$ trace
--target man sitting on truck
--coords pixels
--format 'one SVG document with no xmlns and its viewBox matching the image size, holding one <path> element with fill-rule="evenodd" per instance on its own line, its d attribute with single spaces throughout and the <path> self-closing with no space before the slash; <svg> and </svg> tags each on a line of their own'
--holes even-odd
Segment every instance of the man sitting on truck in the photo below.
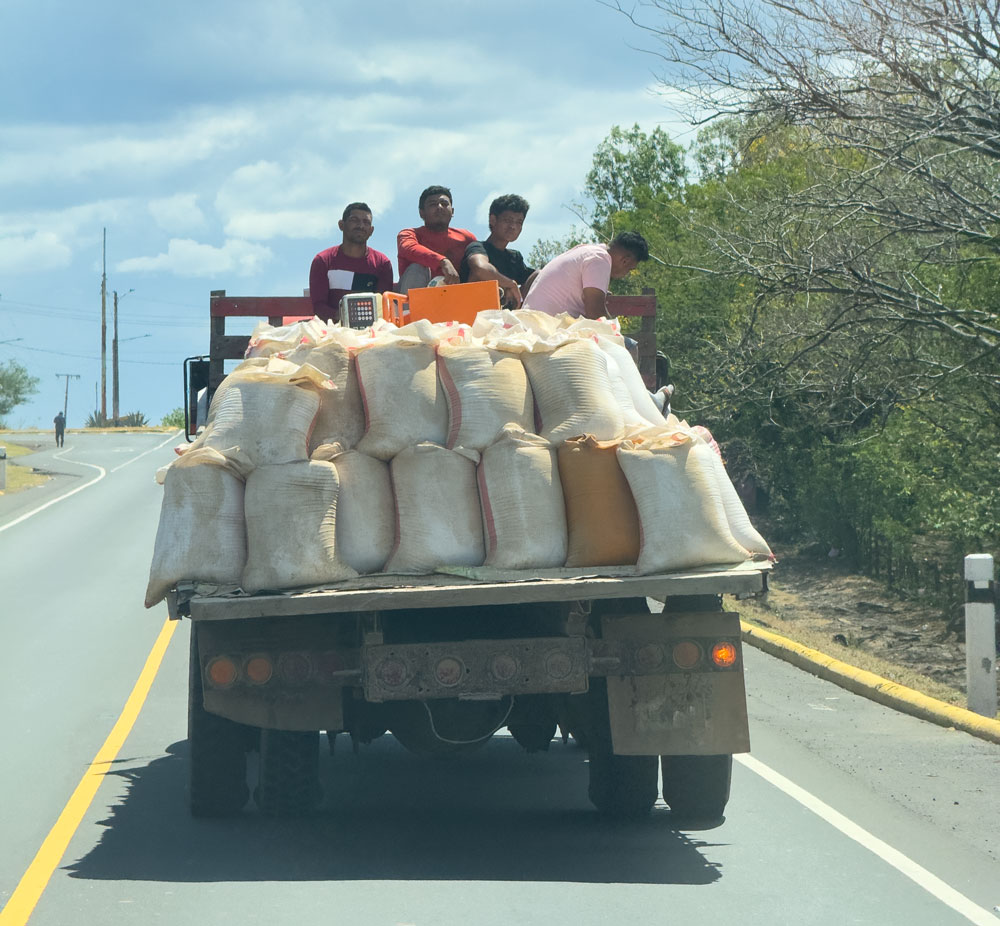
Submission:
<svg viewBox="0 0 1000 926">
<path fill-rule="evenodd" d="M 398 235 L 399 292 L 405 293 L 412 288 L 426 287 L 433 277 L 441 276 L 446 284 L 460 283 L 458 271 L 467 245 L 476 239 L 470 230 L 449 227 L 454 213 L 452 194 L 446 186 L 432 185 L 420 194 L 418 211 L 425 224 L 420 227 L 404 229 Z"/>
<path fill-rule="evenodd" d="M 610 280 L 623 278 L 649 257 L 648 245 L 644 238 L 636 232 L 623 232 L 616 236 L 609 245 L 599 244 L 581 244 L 557 256 L 538 271 L 522 306 L 554 315 L 566 312 L 576 317 L 598 318 L 607 315 L 606 301 Z"/>
<path fill-rule="evenodd" d="M 484 241 L 474 241 L 467 246 L 459 271 L 461 282 L 478 281 L 492 279 L 497 281 L 503 293 L 505 307 L 515 309 L 519 307 L 526 289 L 525 284 L 534 271 L 526 266 L 522 253 L 507 246 L 520 236 L 529 205 L 524 198 L 516 194 L 506 194 L 493 200 L 490 206 L 488 220 L 491 235 Z"/>
<path fill-rule="evenodd" d="M 312 260 L 309 277 L 309 291 L 315 315 L 324 319 L 339 320 L 340 297 L 350 292 L 370 292 L 379 293 L 393 289 L 393 270 L 389 258 L 384 254 L 366 245 L 374 230 L 371 208 L 364 202 L 353 202 L 346 207 L 337 227 L 343 232 L 342 243 L 320 252 Z"/>
</svg>

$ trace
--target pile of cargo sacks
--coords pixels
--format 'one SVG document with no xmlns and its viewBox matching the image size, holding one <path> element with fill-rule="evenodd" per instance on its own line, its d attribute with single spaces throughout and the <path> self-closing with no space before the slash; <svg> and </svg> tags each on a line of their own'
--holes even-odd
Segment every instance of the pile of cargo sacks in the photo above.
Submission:
<svg viewBox="0 0 1000 926">
<path fill-rule="evenodd" d="M 639 575 L 771 556 L 767 544 L 751 524 L 707 431 L 662 414 L 645 387 L 615 321 L 596 321 L 524 311 L 481 312 L 472 326 L 418 321 L 399 329 L 382 321 L 363 331 L 325 325 L 317 319 L 281 328 L 258 325 L 244 360 L 217 389 L 204 431 L 158 476 L 165 490 L 146 599 L 151 607 L 182 579 L 238 588 L 251 592 L 321 586 L 372 573 L 415 575 L 461 566 L 517 571 L 632 566 Z"/>
</svg>

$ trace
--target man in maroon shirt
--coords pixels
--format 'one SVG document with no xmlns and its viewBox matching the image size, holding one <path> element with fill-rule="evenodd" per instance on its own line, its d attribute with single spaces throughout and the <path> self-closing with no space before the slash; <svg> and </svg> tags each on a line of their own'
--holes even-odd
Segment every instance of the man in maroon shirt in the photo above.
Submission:
<svg viewBox="0 0 1000 926">
<path fill-rule="evenodd" d="M 393 273 L 391 263 L 386 255 L 367 246 L 367 242 L 374 230 L 371 210 L 366 203 L 357 202 L 347 205 L 338 226 L 343 233 L 342 244 L 322 251 L 315 256 L 311 265 L 309 279 L 309 291 L 316 316 L 324 319 L 339 320 L 339 305 L 341 297 L 348 292 L 373 292 L 380 293 L 393 288 Z"/>
<path fill-rule="evenodd" d="M 458 270 L 468 244 L 477 239 L 471 231 L 449 227 L 454 211 L 451 190 L 442 186 L 430 186 L 421 193 L 419 201 L 419 214 L 425 223 L 422 227 L 403 229 L 397 237 L 401 293 L 406 293 L 408 289 L 426 286 L 432 277 L 441 276 L 446 284 L 459 283 Z"/>
</svg>

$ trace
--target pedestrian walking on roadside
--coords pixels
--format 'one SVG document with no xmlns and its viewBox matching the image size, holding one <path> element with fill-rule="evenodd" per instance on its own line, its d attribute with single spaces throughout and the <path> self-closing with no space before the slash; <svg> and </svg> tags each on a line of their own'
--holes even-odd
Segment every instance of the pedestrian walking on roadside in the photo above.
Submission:
<svg viewBox="0 0 1000 926">
<path fill-rule="evenodd" d="M 55 433 L 55 439 L 57 447 L 62 447 L 64 444 L 65 417 L 62 411 L 59 411 L 54 419 Z"/>
</svg>

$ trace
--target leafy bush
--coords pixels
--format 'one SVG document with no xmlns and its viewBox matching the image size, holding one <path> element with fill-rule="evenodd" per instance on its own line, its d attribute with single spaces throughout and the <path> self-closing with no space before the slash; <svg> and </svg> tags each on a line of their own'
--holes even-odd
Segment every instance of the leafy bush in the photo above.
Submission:
<svg viewBox="0 0 1000 926">
<path fill-rule="evenodd" d="M 184 427 L 185 423 L 185 418 L 184 409 L 179 407 L 170 412 L 162 418 L 161 425 L 165 427 L 172 427 L 177 428 Z"/>
</svg>

